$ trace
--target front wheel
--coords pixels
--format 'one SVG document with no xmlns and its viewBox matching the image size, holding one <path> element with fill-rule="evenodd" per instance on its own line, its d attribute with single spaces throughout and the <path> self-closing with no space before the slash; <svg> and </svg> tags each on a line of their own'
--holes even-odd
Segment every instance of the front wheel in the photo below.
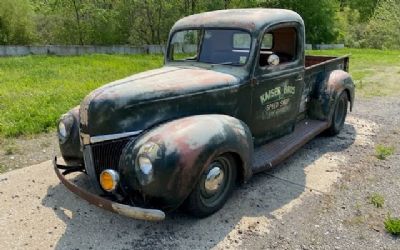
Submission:
<svg viewBox="0 0 400 250">
<path fill-rule="evenodd" d="M 237 174 L 237 165 L 234 158 L 228 154 L 224 154 L 214 158 L 203 172 L 199 181 L 185 203 L 185 206 L 189 213 L 200 218 L 208 216 L 219 210 L 225 203 L 231 194 L 235 185 Z"/>
<path fill-rule="evenodd" d="M 346 92 L 342 92 L 339 97 L 335 105 L 335 109 L 332 116 L 331 125 L 328 129 L 327 131 L 329 135 L 333 136 L 339 134 L 343 127 L 347 115 L 348 105 L 348 99 L 347 94 Z"/>
</svg>

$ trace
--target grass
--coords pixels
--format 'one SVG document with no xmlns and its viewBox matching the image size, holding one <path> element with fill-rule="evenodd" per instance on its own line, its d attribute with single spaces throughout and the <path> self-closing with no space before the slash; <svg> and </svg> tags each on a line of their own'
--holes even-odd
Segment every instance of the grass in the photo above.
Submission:
<svg viewBox="0 0 400 250">
<path fill-rule="evenodd" d="M 163 61 L 162 56 L 156 55 L 87 55 L 83 56 L 70 56 L 66 57 L 48 56 L 35 56 L 0 58 L 0 138 L 15 137 L 22 135 L 31 135 L 49 131 L 53 131 L 59 116 L 80 103 L 83 98 L 92 90 L 111 81 L 136 73 L 161 66 Z M 350 68 L 357 85 L 357 95 L 367 96 L 382 95 L 397 95 L 400 91 L 400 85 L 397 81 L 397 73 L 400 68 L 400 51 L 391 51 L 348 49 L 341 50 L 317 51 L 306 52 L 316 55 L 337 55 L 352 54 Z M 369 79 L 375 76 L 382 77 L 382 81 L 373 82 Z M 385 69 L 392 69 L 398 67 L 392 74 L 388 74 Z"/>
<path fill-rule="evenodd" d="M 3 173 L 4 173 L 9 169 L 7 167 L 1 164 L 0 165 L 0 174 Z"/>
<path fill-rule="evenodd" d="M 92 90 L 111 81 L 122 78 L 135 73 L 162 66 L 162 57 L 150 55 L 87 55 L 83 56 L 60 57 L 54 56 L 36 56 L 5 58 L 0 58 L 0 137 L 16 137 L 22 135 L 52 131 L 60 115 L 80 103 L 83 98 Z"/>
<path fill-rule="evenodd" d="M 389 215 L 384 222 L 385 228 L 387 231 L 388 232 L 394 235 L 399 236 L 400 234 L 400 218 L 393 218 Z"/>
<path fill-rule="evenodd" d="M 383 196 L 377 193 L 372 194 L 369 198 L 369 199 L 371 203 L 372 204 L 376 207 L 378 208 L 382 208 L 384 204 L 385 200 Z"/>
<path fill-rule="evenodd" d="M 385 50 L 363 49 L 341 49 L 337 50 L 307 51 L 307 54 L 318 55 L 329 55 L 334 56 L 350 54 L 350 72 L 356 84 L 356 95 L 366 97 L 383 96 L 395 96 L 400 94 L 400 85 L 398 81 L 398 74 L 400 67 L 400 50 Z"/>
<path fill-rule="evenodd" d="M 395 148 L 391 146 L 379 145 L 377 145 L 375 149 L 376 153 L 376 157 L 380 160 L 384 160 L 389 156 L 393 154 L 395 150 Z"/>
</svg>

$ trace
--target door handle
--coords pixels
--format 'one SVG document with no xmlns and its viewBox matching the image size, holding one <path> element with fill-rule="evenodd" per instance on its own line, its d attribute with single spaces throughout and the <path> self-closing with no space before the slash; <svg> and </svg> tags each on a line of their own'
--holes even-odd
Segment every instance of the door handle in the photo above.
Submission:
<svg viewBox="0 0 400 250">
<path fill-rule="evenodd" d="M 303 76 L 304 75 L 298 75 L 295 80 L 296 81 L 302 81 L 304 79 Z"/>
</svg>

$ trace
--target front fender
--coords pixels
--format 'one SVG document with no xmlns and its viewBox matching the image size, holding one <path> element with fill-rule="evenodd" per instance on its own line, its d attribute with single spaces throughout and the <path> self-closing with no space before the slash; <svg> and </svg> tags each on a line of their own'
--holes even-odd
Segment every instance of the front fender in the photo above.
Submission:
<svg viewBox="0 0 400 250">
<path fill-rule="evenodd" d="M 310 103 L 309 112 L 310 117 L 313 118 L 323 120 L 329 120 L 332 116 L 334 110 L 334 106 L 340 94 L 345 90 L 348 95 L 348 99 L 350 103 L 350 110 L 351 112 L 354 104 L 355 90 L 355 86 L 351 77 L 350 74 L 342 70 L 335 70 L 330 72 L 323 82 L 321 84 L 317 85 L 314 91 L 313 98 Z"/>
<path fill-rule="evenodd" d="M 198 115 L 175 120 L 161 125 L 149 131 L 136 140 L 129 143 L 125 148 L 120 160 L 121 182 L 123 187 L 128 194 L 139 192 L 150 200 L 156 201 L 157 205 L 169 210 L 176 208 L 186 199 L 196 184 L 203 170 L 216 155 L 229 152 L 234 153 L 241 162 L 239 170 L 245 181 L 251 177 L 251 162 L 253 151 L 252 137 L 249 129 L 244 123 L 235 118 L 224 115 Z M 144 152 L 153 160 L 153 174 L 150 180 L 141 176 L 135 168 L 136 157 Z M 149 147 L 145 145 L 158 145 Z"/>
</svg>

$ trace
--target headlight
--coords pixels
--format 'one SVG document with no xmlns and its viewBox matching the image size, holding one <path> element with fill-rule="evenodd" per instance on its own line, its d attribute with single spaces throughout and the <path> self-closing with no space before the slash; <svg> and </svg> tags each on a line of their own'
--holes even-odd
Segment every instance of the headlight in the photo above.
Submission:
<svg viewBox="0 0 400 250">
<path fill-rule="evenodd" d="M 67 137 L 67 132 L 66 127 L 63 121 L 60 121 L 59 124 L 58 129 L 60 137 L 65 138 Z"/>
<path fill-rule="evenodd" d="M 71 133 L 72 128 L 74 124 L 74 118 L 72 114 L 68 113 L 66 114 L 64 114 L 60 119 L 58 126 L 58 135 L 60 143 L 65 143 L 68 139 Z"/>
<path fill-rule="evenodd" d="M 152 174 L 153 170 L 153 167 L 150 159 L 144 156 L 139 156 L 138 162 L 140 171 L 145 175 L 149 175 Z"/>
<path fill-rule="evenodd" d="M 152 182 L 153 180 L 154 168 L 153 164 L 158 160 L 160 159 L 161 155 L 161 150 L 158 144 L 151 142 L 149 142 L 143 145 L 142 145 L 137 155 L 138 155 L 134 163 L 137 175 L 137 179 L 138 179 L 141 185 L 146 185 Z"/>
</svg>

